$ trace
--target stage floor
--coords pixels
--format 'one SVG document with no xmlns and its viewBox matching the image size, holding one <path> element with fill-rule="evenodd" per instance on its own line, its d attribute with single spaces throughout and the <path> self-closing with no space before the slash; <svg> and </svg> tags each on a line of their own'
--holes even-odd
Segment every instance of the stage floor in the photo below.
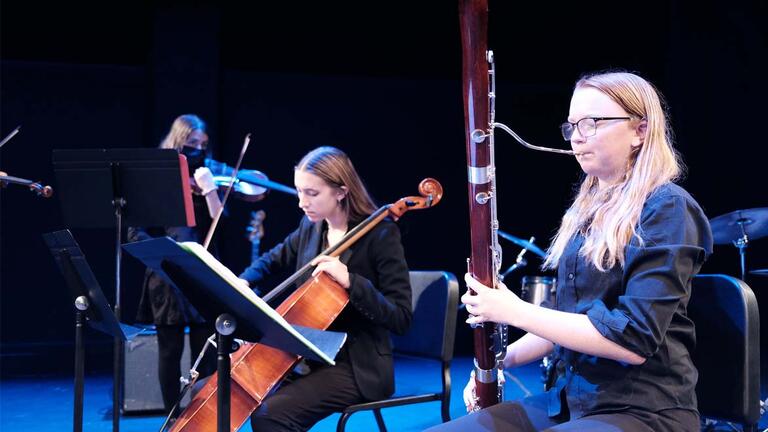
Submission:
<svg viewBox="0 0 768 432">
<path fill-rule="evenodd" d="M 73 412 L 73 378 L 66 376 L 49 376 L 47 377 L 6 379 L 0 382 L 0 430 L 32 432 L 72 430 Z M 83 431 L 112 431 L 112 388 L 111 375 L 103 374 L 86 375 L 83 415 Z M 438 401 L 408 406 L 384 409 L 382 413 L 389 430 L 402 432 L 419 431 L 440 422 L 440 409 Z M 400 394 L 439 388 L 439 366 L 435 364 L 434 369 L 426 370 L 406 360 L 400 360 L 397 369 L 397 389 Z M 510 400 L 520 398 L 528 393 L 542 392 L 541 374 L 537 363 L 513 370 L 513 376 L 507 379 L 505 387 L 506 399 Z M 454 359 L 452 370 L 452 383 L 451 414 L 452 418 L 466 414 L 462 399 L 462 391 L 467 379 L 472 360 L 466 356 Z M 165 419 L 158 415 L 130 415 L 121 417 L 120 430 L 126 432 L 142 432 L 158 430 Z M 377 427 L 372 412 L 364 412 L 353 415 L 347 425 L 347 431 L 376 431 Z M 311 432 L 330 432 L 335 431 L 338 414 L 334 414 L 317 424 Z M 761 429 L 768 427 L 767 414 L 760 423 Z M 252 431 L 247 422 L 240 430 L 246 432 Z M 724 424 L 712 430 L 732 430 Z"/>
</svg>

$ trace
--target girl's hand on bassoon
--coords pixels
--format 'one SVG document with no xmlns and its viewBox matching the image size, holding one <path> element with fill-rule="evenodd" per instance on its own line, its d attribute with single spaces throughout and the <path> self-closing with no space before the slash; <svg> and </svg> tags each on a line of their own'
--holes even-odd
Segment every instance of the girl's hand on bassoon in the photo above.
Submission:
<svg viewBox="0 0 768 432">
<path fill-rule="evenodd" d="M 311 276 L 315 276 L 321 272 L 325 272 L 345 289 L 349 289 L 350 285 L 350 281 L 348 269 L 346 265 L 340 261 L 338 257 L 332 257 L 324 255 L 320 255 L 313 260 L 312 264 L 316 266 Z"/>
<path fill-rule="evenodd" d="M 477 408 L 477 399 L 475 391 L 476 387 L 475 374 L 474 370 L 470 373 L 470 377 L 463 391 L 463 397 L 467 413 L 474 412 Z"/>
<path fill-rule="evenodd" d="M 472 296 L 469 290 L 461 297 L 462 303 L 466 304 L 466 310 L 470 315 L 466 322 L 469 324 L 476 324 L 489 321 L 500 323 L 509 324 L 508 316 L 515 313 L 515 309 L 522 301 L 519 297 L 512 292 L 500 281 L 496 289 L 492 289 L 482 284 L 467 273 L 464 278 L 467 287 L 477 294 Z"/>
<path fill-rule="evenodd" d="M 464 389 L 463 394 L 464 403 L 468 413 L 473 412 L 479 410 L 477 404 L 476 387 L 475 372 L 476 371 L 472 370 L 467 384 Z M 500 385 L 504 385 L 506 379 L 502 369 L 498 369 L 497 379 Z"/>
</svg>

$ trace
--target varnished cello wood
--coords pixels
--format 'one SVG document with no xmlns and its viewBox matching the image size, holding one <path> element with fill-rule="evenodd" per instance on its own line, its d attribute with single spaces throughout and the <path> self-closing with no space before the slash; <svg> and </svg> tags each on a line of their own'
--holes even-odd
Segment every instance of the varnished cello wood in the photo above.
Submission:
<svg viewBox="0 0 768 432">
<path fill-rule="evenodd" d="M 246 422 L 251 414 L 294 367 L 301 357 L 259 344 L 247 344 L 233 354 L 231 360 L 231 398 L 230 429 L 235 432 Z M 338 316 L 349 301 L 348 292 L 325 273 L 321 272 L 308 280 L 279 305 L 276 311 L 290 323 L 325 331 Z M 442 197 L 443 190 L 439 181 L 429 178 L 422 181 L 419 186 L 421 197 L 407 197 L 383 207 L 352 230 L 334 246 L 330 256 L 338 256 L 388 215 L 396 219 L 409 210 L 428 208 L 438 203 Z M 215 431 L 217 423 L 217 401 L 216 396 L 217 374 L 213 374 L 171 428 L 171 432 Z M 289 279 L 296 278 L 296 273 Z"/>
<path fill-rule="evenodd" d="M 285 377 L 302 358 L 262 344 L 251 344 L 243 345 L 232 357 L 231 378 L 231 430 L 236 431 L 245 423 L 252 412 L 262 403 L 264 399 Z M 282 316 L 291 324 L 323 330 L 327 329 L 349 301 L 348 292 L 325 273 L 320 273 L 315 277 L 309 280 L 287 298 L 276 310 Z M 186 432 L 214 430 L 217 418 L 216 413 L 217 402 L 216 393 L 217 374 L 213 374 L 171 428 L 171 432 L 182 431 Z"/>
</svg>

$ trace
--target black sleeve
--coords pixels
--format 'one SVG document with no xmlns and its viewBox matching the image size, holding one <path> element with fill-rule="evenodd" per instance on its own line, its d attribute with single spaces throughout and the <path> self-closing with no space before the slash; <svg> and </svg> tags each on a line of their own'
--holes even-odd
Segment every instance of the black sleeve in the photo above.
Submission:
<svg viewBox="0 0 768 432">
<path fill-rule="evenodd" d="M 411 290 L 408 269 L 403 250 L 399 229 L 395 223 L 384 222 L 369 234 L 375 236 L 371 240 L 367 251 L 378 276 L 377 284 L 358 274 L 350 273 L 350 304 L 362 314 L 376 324 L 384 327 L 397 334 L 404 334 L 410 326 L 412 315 Z"/>
<path fill-rule="evenodd" d="M 644 241 L 641 245 L 633 238 L 625 253 L 624 283 L 626 291 L 619 297 L 617 306 L 609 310 L 602 301 L 596 300 L 586 312 L 592 323 L 603 336 L 641 356 L 650 357 L 657 351 L 663 340 L 673 316 L 688 299 L 690 295 L 691 280 L 698 271 L 712 248 L 712 238 L 708 220 L 692 198 L 673 194 L 646 206 L 642 214 L 638 232 Z"/>
</svg>

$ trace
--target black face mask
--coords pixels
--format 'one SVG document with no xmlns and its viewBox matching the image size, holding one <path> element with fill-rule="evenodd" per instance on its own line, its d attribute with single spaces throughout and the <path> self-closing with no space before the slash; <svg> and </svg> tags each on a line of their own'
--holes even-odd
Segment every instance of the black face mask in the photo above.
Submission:
<svg viewBox="0 0 768 432">
<path fill-rule="evenodd" d="M 181 154 L 186 156 L 190 172 L 192 175 L 196 169 L 205 166 L 205 161 L 206 155 L 203 150 L 185 146 L 181 149 Z"/>
</svg>

